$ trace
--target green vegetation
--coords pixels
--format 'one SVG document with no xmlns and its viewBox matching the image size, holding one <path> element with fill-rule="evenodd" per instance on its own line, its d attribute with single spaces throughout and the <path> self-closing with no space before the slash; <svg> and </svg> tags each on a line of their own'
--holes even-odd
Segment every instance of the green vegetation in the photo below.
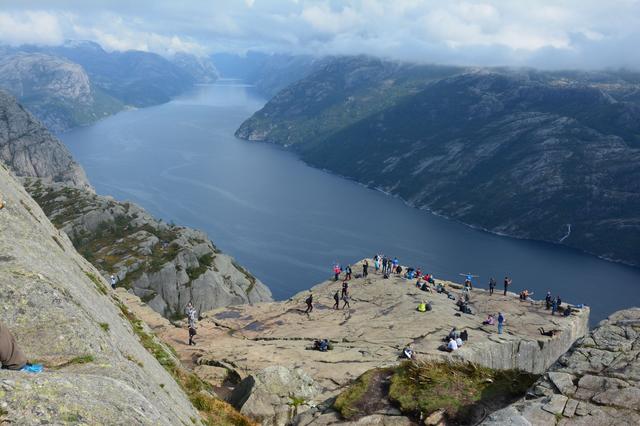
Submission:
<svg viewBox="0 0 640 426">
<path fill-rule="evenodd" d="M 212 253 L 208 253 L 201 256 L 198 260 L 198 267 L 190 267 L 185 270 L 190 279 L 192 281 L 196 279 L 203 274 L 213 265 L 214 256 Z"/>
<path fill-rule="evenodd" d="M 103 331 L 108 332 L 110 328 L 109 324 L 107 323 L 99 323 L 99 324 Z"/>
<path fill-rule="evenodd" d="M 67 362 L 66 361 L 65 366 L 76 364 L 81 364 L 90 363 L 95 361 L 95 357 L 92 355 L 88 354 L 86 355 L 78 356 L 73 358 Z"/>
<path fill-rule="evenodd" d="M 107 289 L 106 287 L 99 278 L 92 273 L 90 272 L 86 272 L 85 270 L 85 275 L 93 282 L 97 290 L 101 293 L 105 295 L 107 294 Z"/>
<path fill-rule="evenodd" d="M 526 391 L 536 380 L 538 376 L 523 372 L 510 370 L 494 370 L 469 363 L 427 362 L 405 362 L 396 367 L 371 370 L 365 373 L 348 388 L 338 396 L 334 405 L 345 419 L 355 419 L 372 413 L 380 408 L 380 404 L 389 403 L 399 408 L 403 414 L 417 419 L 443 409 L 448 419 L 456 423 L 472 423 L 480 407 L 487 407 L 497 409 L 524 395 Z"/>
<path fill-rule="evenodd" d="M 210 426 L 256 426 L 253 422 L 241 414 L 226 402 L 220 400 L 213 396 L 211 385 L 201 380 L 198 376 L 182 367 L 173 348 L 160 342 L 153 333 L 147 332 L 142 321 L 135 316 L 115 295 L 112 299 L 120 309 L 123 315 L 131 324 L 143 347 L 155 357 L 158 361 L 171 375 L 181 387 L 189 398 L 194 407 L 199 410 L 205 423 Z"/>
</svg>

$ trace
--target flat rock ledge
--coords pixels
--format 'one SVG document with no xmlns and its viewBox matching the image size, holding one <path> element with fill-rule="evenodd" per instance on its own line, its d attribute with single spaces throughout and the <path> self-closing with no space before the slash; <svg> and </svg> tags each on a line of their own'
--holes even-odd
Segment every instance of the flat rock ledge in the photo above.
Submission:
<svg viewBox="0 0 640 426">
<path fill-rule="evenodd" d="M 309 291 L 302 291 L 286 301 L 226 307 L 206 312 L 199 324 L 196 346 L 188 347 L 186 329 L 158 323 L 154 329 L 159 336 L 175 347 L 183 362 L 190 364 L 209 378 L 221 377 L 219 368 L 227 370 L 227 376 L 242 380 L 272 366 L 282 366 L 292 370 L 301 369 L 315 381 L 321 390 L 313 399 L 317 402 L 324 401 L 336 395 L 347 385 L 367 370 L 397 364 L 402 349 L 408 344 L 412 344 L 418 358 L 468 360 L 496 369 L 519 369 L 541 375 L 580 338 L 588 332 L 589 308 L 577 310 L 569 317 L 552 316 L 542 302 L 521 302 L 516 294 L 489 293 L 483 290 L 472 290 L 470 298 L 473 315 L 460 313 L 454 301 L 442 293 L 424 292 L 415 286 L 415 281 L 396 276 L 384 280 L 381 274 L 370 273 L 367 278 L 356 278 L 350 281 L 351 309 L 332 310 L 334 293 L 341 288 L 342 282 L 326 281 L 313 287 L 314 310 L 308 315 L 303 312 Z M 454 354 L 439 350 L 444 338 L 454 326 L 468 331 L 470 341 Z M 496 327 L 481 324 L 487 315 L 502 312 L 506 318 L 504 333 L 499 335 Z M 313 341 L 320 338 L 330 339 L 333 349 L 326 352 L 312 351 Z M 438 280 L 457 298 L 463 292 L 458 284 Z M 422 313 L 417 311 L 417 304 L 424 299 L 432 303 L 433 311 Z M 553 338 L 540 335 L 538 328 L 559 330 Z M 140 316 L 145 318 L 145 305 L 128 304 Z M 354 271 L 361 271 L 361 263 L 353 266 Z"/>
<path fill-rule="evenodd" d="M 603 321 L 573 348 L 559 359 L 546 374 L 542 376 L 530 391 L 526 398 L 504 409 L 492 414 L 483 424 L 487 426 L 510 425 L 640 425 L 640 307 L 615 312 L 608 319 Z"/>
</svg>

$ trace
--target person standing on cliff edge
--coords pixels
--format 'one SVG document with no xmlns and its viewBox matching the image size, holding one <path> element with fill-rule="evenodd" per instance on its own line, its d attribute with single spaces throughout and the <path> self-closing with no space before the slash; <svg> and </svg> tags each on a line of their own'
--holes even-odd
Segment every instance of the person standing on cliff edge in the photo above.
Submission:
<svg viewBox="0 0 640 426">
<path fill-rule="evenodd" d="M 489 283 L 489 287 L 490 295 L 493 295 L 493 293 L 497 283 L 496 284 L 496 280 L 492 277 L 491 276 Z"/>
<path fill-rule="evenodd" d="M 503 330 L 503 327 L 505 319 L 502 313 L 500 312 L 499 311 L 498 318 L 498 334 L 502 334 Z"/>
<path fill-rule="evenodd" d="M 512 281 L 508 276 L 505 276 L 504 281 L 504 294 L 506 297 L 508 288 L 511 285 Z"/>
</svg>

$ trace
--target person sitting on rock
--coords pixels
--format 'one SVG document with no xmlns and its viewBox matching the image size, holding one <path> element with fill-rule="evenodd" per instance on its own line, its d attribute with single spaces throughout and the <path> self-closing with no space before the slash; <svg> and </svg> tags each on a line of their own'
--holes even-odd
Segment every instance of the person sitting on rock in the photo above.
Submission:
<svg viewBox="0 0 640 426">
<path fill-rule="evenodd" d="M 455 339 L 456 344 L 458 347 L 459 348 L 464 344 L 462 339 L 460 338 L 462 337 L 459 337 Z"/>
<path fill-rule="evenodd" d="M 572 311 L 571 307 L 567 306 L 564 310 L 563 312 L 563 316 L 566 317 L 567 317 L 571 315 Z"/>
<path fill-rule="evenodd" d="M 417 310 L 420 312 L 426 312 L 427 310 L 427 304 L 425 300 L 422 300 L 420 304 L 418 305 Z"/>
<path fill-rule="evenodd" d="M 460 334 L 460 338 L 463 342 L 467 342 L 468 340 L 468 334 L 467 330 L 463 330 Z"/>
<path fill-rule="evenodd" d="M 495 317 L 491 314 L 490 313 L 485 321 L 483 321 L 483 325 L 495 325 Z"/>
<path fill-rule="evenodd" d="M 408 344 L 403 350 L 402 355 L 406 358 L 410 360 L 412 359 L 414 355 L 414 351 L 411 344 Z"/>
<path fill-rule="evenodd" d="M 450 338 L 447 346 L 447 350 L 450 352 L 452 352 L 458 350 L 458 346 L 455 339 L 454 338 Z"/>
<path fill-rule="evenodd" d="M 451 338 L 455 339 L 459 337 L 460 335 L 460 334 L 456 327 L 453 327 L 448 336 L 451 340 Z"/>
<path fill-rule="evenodd" d="M 41 372 L 43 368 L 41 364 L 33 364 L 29 363 L 26 357 L 18 345 L 13 335 L 7 326 L 0 320 L 0 368 L 10 370 L 37 373 Z"/>
<path fill-rule="evenodd" d="M 329 350 L 329 343 L 328 339 L 318 339 L 314 341 L 314 349 L 323 352 L 325 352 Z"/>
<path fill-rule="evenodd" d="M 554 337 L 556 335 L 560 333 L 560 330 L 555 329 L 551 330 L 545 331 L 543 327 L 539 327 L 538 330 L 540 333 L 542 335 L 550 337 Z"/>
</svg>

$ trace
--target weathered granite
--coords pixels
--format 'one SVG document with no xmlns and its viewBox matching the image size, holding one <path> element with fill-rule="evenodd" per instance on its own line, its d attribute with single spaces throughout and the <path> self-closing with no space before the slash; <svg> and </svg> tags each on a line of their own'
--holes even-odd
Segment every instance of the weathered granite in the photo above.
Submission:
<svg viewBox="0 0 640 426">
<path fill-rule="evenodd" d="M 519 368 L 539 374 L 556 361 L 555 354 L 565 351 L 586 332 L 589 310 L 583 309 L 566 318 L 551 315 L 539 302 L 521 302 L 514 293 L 490 295 L 484 290 L 472 290 L 471 305 L 476 315 L 460 314 L 455 303 L 444 294 L 422 292 L 414 285 L 414 281 L 395 276 L 387 280 L 372 272 L 367 279 L 357 278 L 350 281 L 351 309 L 332 310 L 333 295 L 341 286 L 341 282 L 327 281 L 312 288 L 316 307 L 310 315 L 304 314 L 304 301 L 310 292 L 302 292 L 285 301 L 216 309 L 204 314 L 198 329 L 197 346 L 191 348 L 185 344 L 186 330 L 170 326 L 154 328 L 160 337 L 174 345 L 182 360 L 187 363 L 222 367 L 243 379 L 273 365 L 305 370 L 323 389 L 318 401 L 332 397 L 361 374 L 372 368 L 397 364 L 402 347 L 411 342 L 418 358 L 469 360 L 494 368 Z M 458 351 L 452 354 L 439 350 L 443 339 L 454 326 L 469 331 L 469 342 Z M 498 335 L 496 326 L 483 326 L 482 322 L 488 313 L 504 312 L 507 321 L 504 334 Z M 312 351 L 313 339 L 330 338 L 334 348 L 327 352 Z M 432 302 L 433 310 L 423 314 L 415 309 L 422 298 Z M 556 329 L 561 332 L 553 338 L 540 335 L 537 329 L 542 326 L 546 329 Z M 456 297 L 460 292 L 460 286 L 453 283 L 443 282 Z M 130 308 L 143 317 L 146 306 L 139 304 Z M 352 266 L 356 272 L 361 270 L 361 264 Z"/>
<path fill-rule="evenodd" d="M 551 423 L 562 425 L 640 425 L 640 307 L 615 312 L 608 319 L 603 321 L 555 364 L 534 386 L 528 398 L 513 404 L 509 407 L 493 414 L 483 425 L 511 425 L 524 419 L 533 425 L 544 425 Z"/>
<path fill-rule="evenodd" d="M 55 228 L 17 180 L 0 163 L 0 193 L 5 205 L 0 211 L 0 299 L 4 302 L 0 308 L 0 318 L 10 328 L 29 359 L 45 364 L 45 372 L 37 374 L 0 370 L 0 423 L 6 421 L 12 424 L 98 424 L 183 425 L 201 422 L 199 415 L 175 381 L 150 353 L 141 345 L 130 324 L 113 302 L 106 283 L 93 266 L 77 253 L 67 236 Z"/>
</svg>

